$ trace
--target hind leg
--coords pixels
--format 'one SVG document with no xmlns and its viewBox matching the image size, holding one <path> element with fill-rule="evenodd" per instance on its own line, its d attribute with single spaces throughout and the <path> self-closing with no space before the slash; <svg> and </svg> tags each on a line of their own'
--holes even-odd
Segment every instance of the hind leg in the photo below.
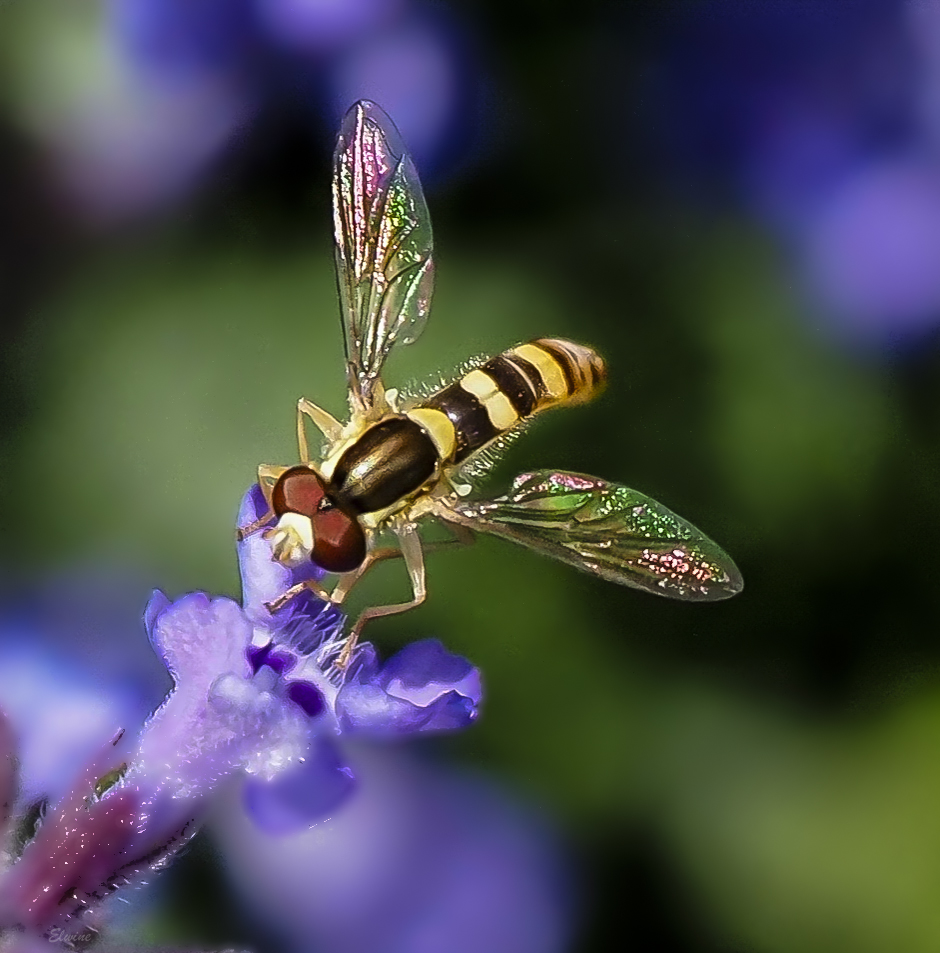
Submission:
<svg viewBox="0 0 940 953">
<path fill-rule="evenodd" d="M 413 589 L 413 597 L 409 602 L 367 608 L 359 616 L 335 664 L 339 670 L 344 670 L 348 665 L 364 625 L 372 619 L 405 612 L 420 605 L 425 601 L 427 593 L 424 556 L 419 536 L 414 526 L 407 526 L 401 530 L 396 530 L 401 550 Z"/>
</svg>

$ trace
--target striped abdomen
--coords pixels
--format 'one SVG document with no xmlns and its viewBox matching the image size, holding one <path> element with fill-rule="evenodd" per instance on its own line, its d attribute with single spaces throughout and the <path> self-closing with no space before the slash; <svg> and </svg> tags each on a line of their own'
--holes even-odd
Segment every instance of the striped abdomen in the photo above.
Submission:
<svg viewBox="0 0 940 953">
<path fill-rule="evenodd" d="M 555 405 L 586 402 L 598 394 L 605 384 L 606 372 L 602 358 L 590 348 L 560 339 L 541 339 L 508 350 L 467 373 L 406 415 L 426 431 L 435 444 L 442 464 L 458 464 L 526 418 Z"/>
</svg>

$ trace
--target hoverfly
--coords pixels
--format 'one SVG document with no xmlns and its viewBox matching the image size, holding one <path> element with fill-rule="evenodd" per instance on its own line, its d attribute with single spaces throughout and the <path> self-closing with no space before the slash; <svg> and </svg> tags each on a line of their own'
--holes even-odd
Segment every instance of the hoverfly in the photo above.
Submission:
<svg viewBox="0 0 940 953">
<path fill-rule="evenodd" d="M 294 586 L 268 606 L 274 612 L 306 587 L 338 605 L 374 563 L 392 556 L 403 557 L 413 590 L 408 602 L 367 608 L 358 617 L 336 666 L 344 669 L 366 621 L 417 607 L 426 597 L 425 562 L 416 524 L 429 517 L 445 522 L 459 539 L 478 531 L 498 535 L 614 582 L 677 599 L 704 601 L 724 599 L 742 590 L 742 579 L 732 560 L 704 534 L 651 498 L 619 484 L 571 472 L 544 470 L 519 475 L 507 495 L 492 499 L 469 499 L 471 488 L 460 481 L 493 443 L 545 408 L 589 401 L 604 387 L 605 362 L 590 348 L 560 339 L 541 339 L 516 346 L 464 372 L 456 381 L 428 397 L 407 401 L 381 383 L 382 366 L 393 347 L 414 342 L 427 320 L 433 285 L 432 236 L 429 215 L 415 168 L 393 123 L 377 105 L 361 100 L 345 116 L 335 151 L 332 189 L 336 264 L 344 333 L 350 417 L 345 425 L 304 397 L 297 403 L 298 466 L 260 466 L 257 474 L 270 510 L 260 520 L 239 530 L 242 536 L 273 523 L 267 532 L 275 559 L 292 567 L 310 560 L 340 579 L 330 593 L 314 580 Z M 315 462 L 307 448 L 305 417 L 321 431 L 326 441 L 323 458 Z M 379 548 L 375 541 L 384 530 L 396 537 L 397 547 Z"/>
</svg>

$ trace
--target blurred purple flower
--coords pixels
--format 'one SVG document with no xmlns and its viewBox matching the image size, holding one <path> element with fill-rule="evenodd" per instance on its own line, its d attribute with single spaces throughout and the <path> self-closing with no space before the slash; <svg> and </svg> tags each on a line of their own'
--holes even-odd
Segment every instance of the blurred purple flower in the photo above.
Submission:
<svg viewBox="0 0 940 953">
<path fill-rule="evenodd" d="M 679 13 L 669 51 L 654 74 L 680 174 L 730 181 L 747 205 L 790 244 L 819 319 L 847 338 L 874 344 L 910 341 L 940 321 L 940 139 L 936 105 L 940 100 L 940 15 L 936 4 L 922 0 L 854 0 L 838 4 L 746 3 L 705 1 Z"/>
<path fill-rule="evenodd" d="M 257 110 L 257 96 L 228 76 L 211 73 L 194 73 L 181 82 L 178 76 L 166 82 L 156 82 L 149 71 L 138 72 L 134 64 L 118 64 L 111 84 L 79 95 L 68 117 L 50 130 L 55 165 L 69 198 L 93 220 L 107 226 L 176 202 L 191 190 L 240 129 L 248 124 Z"/>
<path fill-rule="evenodd" d="M 364 99 L 378 103 L 393 119 L 425 180 L 446 160 L 449 148 L 461 131 L 455 120 L 459 118 L 465 127 L 470 118 L 466 108 L 466 56 L 453 27 L 439 18 L 411 16 L 399 20 L 392 28 L 366 36 L 343 52 L 330 67 L 329 76 L 333 113 L 336 125 L 354 102 Z"/>
<path fill-rule="evenodd" d="M 436 169 L 453 151 L 469 58 L 456 30 L 445 17 L 413 14 L 410 0 L 107 0 L 94 67 L 77 76 L 74 88 L 57 92 L 61 105 L 38 121 L 53 154 L 53 163 L 69 197 L 91 220 L 110 225 L 178 203 L 200 184 L 215 162 L 245 134 L 260 111 L 279 98 L 299 96 L 319 126 L 325 109 L 338 119 L 352 102 L 366 93 L 394 114 L 418 163 Z"/>
<path fill-rule="evenodd" d="M 822 102 L 808 90 L 786 103 L 780 102 L 766 115 L 748 150 L 749 154 L 741 175 L 744 198 L 755 211 L 786 234 L 792 234 L 800 229 L 816 208 L 843 179 L 865 161 L 864 149 L 852 118 L 833 104 Z"/>
<path fill-rule="evenodd" d="M 403 10 L 406 0 L 257 0 L 258 17 L 263 28 L 276 43 L 285 47 L 311 52 L 324 52 L 333 50 L 381 28 Z"/>
<path fill-rule="evenodd" d="M 105 81 L 78 95 L 69 116 L 52 131 L 60 174 L 71 197 L 94 218 L 104 222 L 119 221 L 182 198 L 236 134 L 250 121 L 258 107 L 257 71 L 258 47 L 252 33 L 251 11 L 246 0 L 111 0 L 107 7 L 106 50 L 113 60 Z"/>
<path fill-rule="evenodd" d="M 276 923 L 287 951 L 322 949 L 335 953 L 479 953 L 557 953 L 567 949 L 574 905 L 569 871 L 554 836 L 538 817 L 481 779 L 419 763 L 399 749 L 389 750 L 359 743 L 349 751 L 362 784 L 341 813 L 328 824 L 289 837 L 269 838 L 248 822 L 234 798 L 214 816 L 212 826 L 231 880 L 250 909 L 266 923 Z"/>
<path fill-rule="evenodd" d="M 662 53 L 648 73 L 658 111 L 655 128 L 682 178 L 703 177 L 770 192 L 767 197 L 754 190 L 749 196 L 760 207 L 778 208 L 789 199 L 802 205 L 852 159 L 889 149 L 909 140 L 914 124 L 910 98 L 914 83 L 901 0 L 849 0 L 836 4 L 795 4 L 782 0 L 755 4 L 745 0 L 708 0 L 676 8 Z M 800 183 L 810 191 L 806 196 L 799 192 Z"/>
<path fill-rule="evenodd" d="M 806 229 L 807 267 L 816 293 L 832 315 L 856 336 L 877 341 L 887 338 L 899 339 L 935 325 L 940 317 L 940 163 L 915 160 L 899 160 L 872 165 L 844 183 L 818 210 Z"/>
<path fill-rule="evenodd" d="M 914 60 L 919 68 L 917 72 L 918 81 L 915 93 L 915 106 L 919 124 L 927 141 L 935 148 L 940 142 L 940 6 L 933 0 L 909 0 L 906 5 L 907 31 L 914 48 Z"/>
<path fill-rule="evenodd" d="M 110 31 L 129 60 L 164 83 L 183 82 L 189 77 L 209 74 L 235 76 L 248 74 L 258 49 L 254 33 L 254 18 L 251 0 L 109 0 L 108 6 Z"/>
<path fill-rule="evenodd" d="M 135 576 L 108 569 L 54 576 L 40 586 L 19 590 L 15 602 L 7 596 L 0 617 L 0 709 L 8 715 L 18 748 L 20 800 L 29 801 L 44 798 L 57 801 L 105 740 L 121 727 L 140 724 L 165 694 L 170 681 L 145 641 L 127 637 L 140 626 L 140 596 L 146 591 Z"/>
</svg>

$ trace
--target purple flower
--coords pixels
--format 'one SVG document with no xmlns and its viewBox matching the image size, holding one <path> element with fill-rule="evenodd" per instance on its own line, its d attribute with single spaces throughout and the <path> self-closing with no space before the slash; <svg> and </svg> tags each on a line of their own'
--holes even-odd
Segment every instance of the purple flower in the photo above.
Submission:
<svg viewBox="0 0 940 953">
<path fill-rule="evenodd" d="M 306 827 L 336 809 L 352 792 L 354 779 L 339 750 L 339 738 L 358 734 L 403 735 L 463 728 L 475 719 L 481 694 L 478 672 L 434 642 L 418 643 L 381 666 L 371 645 L 361 644 L 345 672 L 334 665 L 344 645 L 343 616 L 314 597 L 298 597 L 272 617 L 263 603 L 315 569 L 289 570 L 276 563 L 263 536 L 252 536 L 238 545 L 245 604 L 192 592 L 173 603 L 157 591 L 146 609 L 145 622 L 152 644 L 172 676 L 174 688 L 146 724 L 135 746 L 127 739 L 116 740 L 95 757 L 15 863 L 0 875 L 0 928 L 15 926 L 38 935 L 67 926 L 111 890 L 164 863 L 195 831 L 210 798 L 230 777 L 245 776 L 244 803 L 255 822 L 268 833 L 282 834 Z M 253 521 L 264 504 L 257 486 L 245 496 L 238 525 Z M 9 761 L 0 748 L 0 767 Z"/>
<path fill-rule="evenodd" d="M 352 789 L 353 775 L 343 762 L 336 744 L 341 735 L 373 734 L 401 736 L 463 728 L 475 720 L 482 691 L 477 671 L 433 641 L 413 644 L 381 666 L 368 642 L 358 647 L 345 673 L 334 667 L 345 641 L 342 614 L 311 594 L 303 594 L 272 615 L 264 604 L 303 578 L 319 574 L 315 566 L 289 570 L 274 559 L 264 534 L 253 534 L 238 544 L 244 605 L 194 592 L 173 604 L 158 592 L 145 613 L 152 641 L 174 678 L 176 689 L 148 723 L 126 781 L 146 784 L 155 815 L 181 800 L 190 803 L 212 790 L 221 778 L 237 772 L 248 774 L 244 803 L 260 827 L 277 832 L 311 824 L 336 808 Z M 266 505 L 258 486 L 245 496 L 239 515 L 239 526 L 255 521 Z"/>
<path fill-rule="evenodd" d="M 335 744 L 338 735 L 400 737 L 422 733 L 448 731 L 466 727 L 476 718 L 482 690 L 478 671 L 465 660 L 452 655 L 434 640 L 412 643 L 381 666 L 370 643 L 360 643 L 345 674 L 339 674 L 332 665 L 344 645 L 341 613 L 306 591 L 272 616 L 265 605 L 296 583 L 321 574 L 313 564 L 291 570 L 272 558 L 270 544 L 258 533 L 239 542 L 244 611 L 254 626 L 249 653 L 255 673 L 252 681 L 262 681 L 288 702 L 288 710 L 304 710 L 310 756 L 276 779 L 258 778 L 246 785 L 246 804 L 260 826 L 283 833 L 290 817 L 299 825 L 308 824 L 334 809 L 352 789 L 352 772 L 345 766 Z M 255 485 L 244 498 L 238 517 L 239 526 L 252 523 L 267 509 L 261 490 Z"/>
</svg>

